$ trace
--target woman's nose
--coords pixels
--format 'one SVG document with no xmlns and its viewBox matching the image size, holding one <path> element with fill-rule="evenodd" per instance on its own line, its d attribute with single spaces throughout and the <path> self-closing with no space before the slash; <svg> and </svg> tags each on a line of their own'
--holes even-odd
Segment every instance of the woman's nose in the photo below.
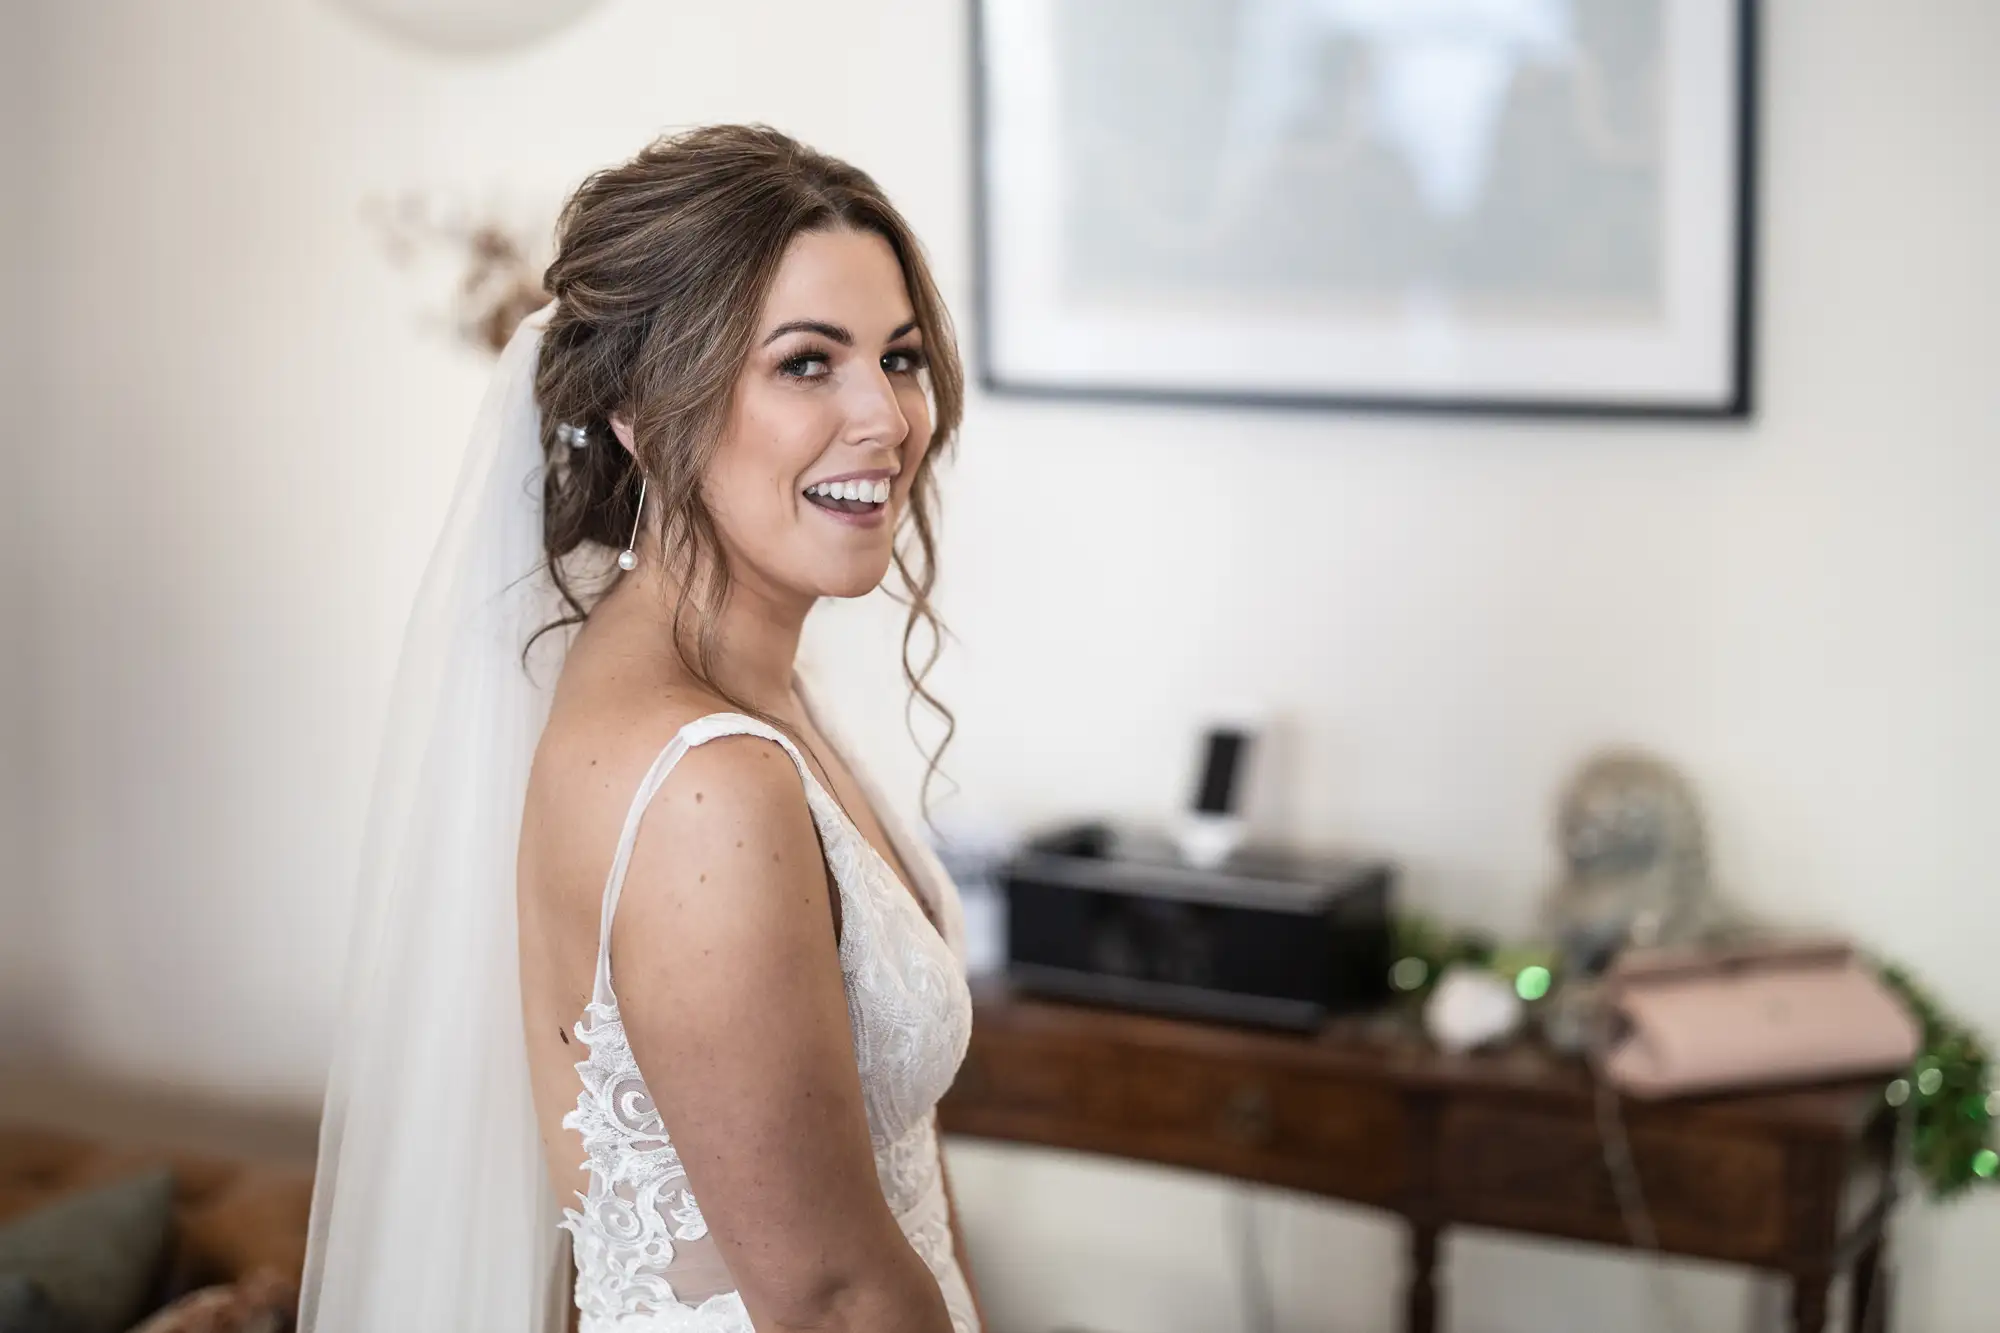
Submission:
<svg viewBox="0 0 2000 1333">
<path fill-rule="evenodd" d="M 850 380 L 847 401 L 852 436 L 857 440 L 875 440 L 891 446 L 899 445 L 908 434 L 909 425 L 890 376 L 878 366 L 869 369 Z"/>
</svg>

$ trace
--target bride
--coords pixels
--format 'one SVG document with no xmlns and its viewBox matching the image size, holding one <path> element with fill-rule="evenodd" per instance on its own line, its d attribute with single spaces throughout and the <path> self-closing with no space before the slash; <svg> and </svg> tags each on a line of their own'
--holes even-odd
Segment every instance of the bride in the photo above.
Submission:
<svg viewBox="0 0 2000 1333">
<path fill-rule="evenodd" d="M 528 318 L 502 356 L 409 629 L 370 820 L 344 1024 L 328 1091 L 300 1328 L 328 1333 L 552 1333 L 768 1333 L 794 1329 L 966 1333 L 979 1329 L 938 1146 L 934 1110 L 963 1057 L 971 1022 L 956 892 L 933 854 L 897 821 L 794 670 L 803 621 L 819 598 L 864 596 L 896 566 L 916 629 L 930 617 L 935 457 L 959 424 L 963 382 L 948 320 L 914 236 L 869 176 L 768 129 L 725 125 L 673 136 L 585 182 L 562 211 L 547 307 Z"/>
</svg>

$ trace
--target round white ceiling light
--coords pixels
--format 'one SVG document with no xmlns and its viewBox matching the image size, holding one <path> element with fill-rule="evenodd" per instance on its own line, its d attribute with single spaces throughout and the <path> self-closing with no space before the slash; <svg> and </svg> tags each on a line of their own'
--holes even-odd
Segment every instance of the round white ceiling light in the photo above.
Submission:
<svg viewBox="0 0 2000 1333">
<path fill-rule="evenodd" d="M 521 47 L 553 33 L 577 20 L 600 0 L 336 0 L 339 6 L 363 21 L 402 40 L 427 49 L 457 53 L 495 52 Z"/>
</svg>

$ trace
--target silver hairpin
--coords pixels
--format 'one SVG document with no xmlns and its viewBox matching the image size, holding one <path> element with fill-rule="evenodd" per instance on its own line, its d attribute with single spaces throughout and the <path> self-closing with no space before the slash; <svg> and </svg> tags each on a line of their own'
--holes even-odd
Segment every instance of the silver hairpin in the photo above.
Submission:
<svg viewBox="0 0 2000 1333">
<path fill-rule="evenodd" d="M 564 422 L 557 425 L 556 434 L 559 441 L 575 449 L 585 448 L 589 442 L 587 428 Z"/>
</svg>

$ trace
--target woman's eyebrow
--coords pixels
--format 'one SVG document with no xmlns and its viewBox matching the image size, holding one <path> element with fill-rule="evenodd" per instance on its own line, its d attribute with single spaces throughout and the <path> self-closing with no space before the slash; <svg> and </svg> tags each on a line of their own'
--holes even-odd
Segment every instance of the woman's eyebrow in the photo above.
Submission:
<svg viewBox="0 0 2000 1333">
<path fill-rule="evenodd" d="M 789 321 L 779 325 L 771 331 L 763 341 L 763 345 L 767 345 L 790 333 L 801 332 L 814 333 L 844 347 L 852 347 L 854 343 L 853 335 L 844 327 L 820 320 L 804 319 Z M 913 318 L 892 331 L 887 341 L 893 342 L 918 328 L 918 321 Z"/>
<path fill-rule="evenodd" d="M 794 332 L 808 332 L 817 334 L 843 346 L 853 346 L 853 338 L 850 332 L 843 327 L 822 321 L 806 319 L 790 321 L 779 325 L 769 333 L 764 341 L 764 345 L 768 345 L 781 337 Z"/>
</svg>

